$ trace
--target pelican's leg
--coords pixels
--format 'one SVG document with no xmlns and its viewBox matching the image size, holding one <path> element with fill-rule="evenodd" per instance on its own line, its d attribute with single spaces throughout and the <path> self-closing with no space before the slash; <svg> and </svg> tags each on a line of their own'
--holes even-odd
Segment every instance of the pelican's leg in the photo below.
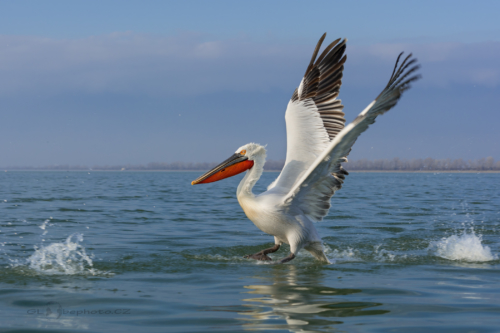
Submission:
<svg viewBox="0 0 500 333">
<path fill-rule="evenodd" d="M 280 264 L 288 262 L 294 259 L 295 257 L 295 253 L 298 253 L 303 246 L 303 244 L 299 242 L 298 242 L 292 238 L 293 239 L 289 239 L 290 243 L 290 254 L 286 257 L 276 262 L 276 264 Z"/>
<path fill-rule="evenodd" d="M 290 253 L 288 256 L 282 259 L 278 262 L 276 263 L 285 263 L 290 261 L 295 258 L 295 254 L 294 253 Z"/>
<path fill-rule="evenodd" d="M 273 253 L 279 250 L 280 246 L 280 244 L 276 244 L 271 248 L 265 249 L 259 252 L 252 255 L 248 255 L 244 256 L 244 258 L 251 259 L 267 261 L 271 261 L 272 260 L 271 258 L 267 256 L 267 254 L 272 253 Z"/>
</svg>

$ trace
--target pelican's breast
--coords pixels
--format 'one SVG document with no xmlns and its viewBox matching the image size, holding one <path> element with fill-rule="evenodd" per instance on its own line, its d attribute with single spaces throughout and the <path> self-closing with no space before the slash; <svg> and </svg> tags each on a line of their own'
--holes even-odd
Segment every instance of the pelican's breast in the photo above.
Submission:
<svg viewBox="0 0 500 333">
<path fill-rule="evenodd" d="M 251 200 L 250 198 L 238 198 L 239 203 L 247 217 L 253 222 L 256 223 L 256 221 L 260 219 L 260 218 L 263 214 L 262 209 L 255 200 Z"/>
<path fill-rule="evenodd" d="M 247 217 L 262 231 L 278 238 L 287 243 L 287 232 L 290 231 L 291 224 L 288 220 L 288 216 L 279 210 L 278 206 L 274 205 L 272 198 L 255 197 L 253 198 L 239 198 L 239 202 Z"/>
</svg>

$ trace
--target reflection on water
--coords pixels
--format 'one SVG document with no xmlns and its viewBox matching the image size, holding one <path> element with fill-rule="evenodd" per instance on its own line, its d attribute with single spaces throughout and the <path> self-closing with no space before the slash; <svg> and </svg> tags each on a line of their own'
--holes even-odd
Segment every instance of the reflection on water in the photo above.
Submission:
<svg viewBox="0 0 500 333">
<path fill-rule="evenodd" d="M 308 274 L 306 279 L 298 280 L 297 273 L 304 274 L 303 270 L 298 272 L 295 266 L 288 266 L 285 269 L 278 267 L 268 273 L 272 275 L 265 277 L 256 277 L 264 282 L 260 285 L 253 285 L 243 286 L 248 290 L 243 292 L 250 295 L 242 299 L 243 305 L 247 310 L 239 313 L 244 321 L 243 326 L 244 330 L 266 330 L 287 329 L 293 332 L 326 332 L 336 328 L 336 326 L 343 323 L 342 317 L 377 315 L 388 313 L 389 311 L 375 308 L 382 305 L 381 303 L 365 302 L 355 302 L 348 300 L 345 296 L 362 292 L 360 289 L 345 289 L 326 287 L 322 285 L 323 273 L 313 274 Z"/>
</svg>

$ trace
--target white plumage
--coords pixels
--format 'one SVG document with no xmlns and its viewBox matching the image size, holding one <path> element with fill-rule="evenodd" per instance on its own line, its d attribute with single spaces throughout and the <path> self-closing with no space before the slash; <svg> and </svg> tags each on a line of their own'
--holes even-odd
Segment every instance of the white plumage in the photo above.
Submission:
<svg viewBox="0 0 500 333">
<path fill-rule="evenodd" d="M 275 246 L 246 257 L 261 260 L 271 260 L 267 254 L 277 251 L 282 243 L 290 244 L 291 254 L 279 262 L 286 262 L 294 258 L 296 253 L 302 249 L 306 249 L 318 259 L 327 262 L 321 240 L 314 226 L 313 222 L 322 220 L 328 213 L 331 197 L 342 185 L 347 173 L 340 164 L 347 161 L 346 157 L 358 136 L 372 124 L 377 116 L 386 112 L 395 106 L 401 95 L 418 76 L 408 76 L 419 68 L 409 54 L 398 69 L 399 56 L 389 82 L 380 95 L 351 123 L 344 128 L 343 106 L 337 98 L 340 90 L 343 66 L 346 60 L 344 53 L 346 40 L 339 43 L 340 39 L 333 42 L 317 57 L 326 33 L 319 41 L 303 79 L 290 100 L 285 114 L 287 137 L 287 153 L 284 168 L 276 180 L 268 187 L 267 191 L 258 195 L 253 195 L 252 188 L 262 174 L 267 152 L 263 146 L 253 143 L 240 147 L 232 157 L 217 167 L 198 178 L 193 184 L 219 180 L 249 169 L 237 188 L 237 198 L 247 217 L 262 231 L 275 237 Z M 235 170 L 238 163 L 246 165 L 244 169 Z"/>
</svg>

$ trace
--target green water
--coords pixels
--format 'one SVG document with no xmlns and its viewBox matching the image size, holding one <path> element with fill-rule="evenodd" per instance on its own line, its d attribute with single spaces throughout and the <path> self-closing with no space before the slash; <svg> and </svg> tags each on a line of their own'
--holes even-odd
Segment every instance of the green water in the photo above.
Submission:
<svg viewBox="0 0 500 333">
<path fill-rule="evenodd" d="M 342 189 L 333 198 L 329 217 L 316 225 L 323 239 L 331 265 L 320 264 L 305 251 L 288 264 L 273 265 L 241 258 L 273 244 L 273 238 L 257 229 L 244 215 L 234 196 L 239 177 L 203 186 L 189 185 L 200 173 L 138 172 L 8 172 L 0 174 L 0 318 L 0 331 L 11 332 L 237 332 L 252 330 L 290 332 L 500 332 L 500 174 L 475 174 L 351 173 Z M 265 173 L 254 192 L 260 192 L 276 177 L 277 173 Z M 288 255 L 286 246 L 272 257 L 279 258 Z"/>
</svg>

